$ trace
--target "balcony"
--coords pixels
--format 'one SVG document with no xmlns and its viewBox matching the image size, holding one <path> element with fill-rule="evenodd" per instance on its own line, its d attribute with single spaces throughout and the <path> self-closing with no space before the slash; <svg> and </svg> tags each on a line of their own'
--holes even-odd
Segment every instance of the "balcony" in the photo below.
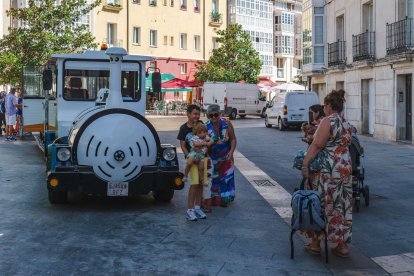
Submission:
<svg viewBox="0 0 414 276">
<path fill-rule="evenodd" d="M 337 42 L 332 43 L 328 43 L 328 66 L 330 67 L 332 66 L 345 65 L 346 61 L 346 53 L 345 49 L 346 45 L 346 43 L 347 42 L 338 40 Z"/>
<path fill-rule="evenodd" d="M 120 12 L 118 11 L 122 10 L 121 0 L 105 0 L 103 6 L 103 10 L 114 12 Z"/>
<path fill-rule="evenodd" d="M 412 51 L 414 47 L 413 34 L 412 36 L 413 28 L 413 18 L 407 18 L 390 24 L 386 23 L 386 35 L 387 55 L 391 55 L 408 52 Z"/>
<path fill-rule="evenodd" d="M 375 32 L 371 32 L 367 31 L 363 33 L 358 35 L 353 35 L 353 60 L 356 61 L 367 60 L 371 60 L 375 59 Z"/>
<path fill-rule="evenodd" d="M 210 14 L 210 20 L 209 25 L 213 27 L 219 27 L 223 24 L 222 19 L 222 14 L 217 11 L 212 11 Z"/>
</svg>

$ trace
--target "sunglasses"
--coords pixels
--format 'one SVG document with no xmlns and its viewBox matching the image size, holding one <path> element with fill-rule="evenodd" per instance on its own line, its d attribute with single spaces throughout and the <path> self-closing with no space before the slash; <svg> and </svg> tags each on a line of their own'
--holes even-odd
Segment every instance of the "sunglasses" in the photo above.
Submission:
<svg viewBox="0 0 414 276">
<path fill-rule="evenodd" d="M 218 118 L 219 116 L 219 114 L 217 113 L 213 113 L 215 114 L 209 114 L 208 117 L 210 118 L 214 118 L 212 117 Z"/>
</svg>

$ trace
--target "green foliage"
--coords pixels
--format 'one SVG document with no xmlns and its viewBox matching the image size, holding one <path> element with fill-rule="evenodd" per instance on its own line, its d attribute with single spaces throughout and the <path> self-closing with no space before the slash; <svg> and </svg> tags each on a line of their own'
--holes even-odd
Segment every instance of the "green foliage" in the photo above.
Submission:
<svg viewBox="0 0 414 276">
<path fill-rule="evenodd" d="M 303 75 L 296 75 L 293 80 L 294 83 L 305 86 L 306 85 L 306 81 L 303 80 Z"/>
<path fill-rule="evenodd" d="M 197 65 L 197 71 L 195 75 L 197 81 L 216 81 L 235 82 L 244 81 L 248 83 L 257 83 L 258 76 L 261 68 L 261 62 L 259 58 L 259 54 L 253 47 L 249 35 L 243 30 L 241 25 L 237 24 L 233 25 L 229 25 L 227 29 L 217 31 L 218 37 L 216 42 L 220 43 L 220 48 L 214 49 L 212 55 L 207 63 L 202 62 Z"/>
<path fill-rule="evenodd" d="M 76 52 L 89 48 L 96 48 L 97 46 L 94 42 L 94 38 L 89 31 L 87 26 L 80 24 L 76 24 L 83 15 L 88 13 L 95 7 L 100 4 L 101 0 L 93 0 L 92 4 L 88 4 L 87 0 L 80 0 L 62 1 L 59 5 L 55 4 L 55 0 L 29 0 L 28 8 L 12 9 L 7 12 L 7 16 L 12 17 L 14 22 L 19 22 L 19 27 L 15 28 L 9 28 L 9 34 L 0 40 L 0 83 L 7 84 L 21 85 L 21 78 L 23 66 L 30 65 L 41 65 L 45 64 L 52 54 Z"/>
</svg>

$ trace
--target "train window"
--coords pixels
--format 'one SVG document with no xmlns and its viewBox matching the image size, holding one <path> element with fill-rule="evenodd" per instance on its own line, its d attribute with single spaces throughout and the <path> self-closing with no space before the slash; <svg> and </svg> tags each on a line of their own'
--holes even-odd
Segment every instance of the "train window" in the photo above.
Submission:
<svg viewBox="0 0 414 276">
<path fill-rule="evenodd" d="M 64 83 L 63 96 L 65 100 L 80 101 L 92 101 L 96 100 L 98 91 L 103 88 L 109 88 L 109 82 L 110 78 L 108 70 L 90 70 L 66 69 Z M 121 79 L 121 91 L 124 102 L 139 101 L 141 96 L 140 93 L 140 73 L 137 71 L 123 71 Z"/>
</svg>

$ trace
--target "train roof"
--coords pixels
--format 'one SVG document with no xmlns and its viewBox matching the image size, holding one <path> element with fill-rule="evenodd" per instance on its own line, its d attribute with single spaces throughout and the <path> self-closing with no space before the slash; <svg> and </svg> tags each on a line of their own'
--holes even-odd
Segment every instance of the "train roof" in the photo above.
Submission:
<svg viewBox="0 0 414 276">
<path fill-rule="evenodd" d="M 105 54 L 105 51 L 86 51 L 82 53 L 57 54 L 52 55 L 52 58 L 59 59 L 72 59 L 93 60 L 109 60 L 109 56 Z M 154 58 L 149 56 L 133 55 L 127 55 L 123 57 L 123 60 L 132 61 L 150 61 L 154 60 Z"/>
</svg>

